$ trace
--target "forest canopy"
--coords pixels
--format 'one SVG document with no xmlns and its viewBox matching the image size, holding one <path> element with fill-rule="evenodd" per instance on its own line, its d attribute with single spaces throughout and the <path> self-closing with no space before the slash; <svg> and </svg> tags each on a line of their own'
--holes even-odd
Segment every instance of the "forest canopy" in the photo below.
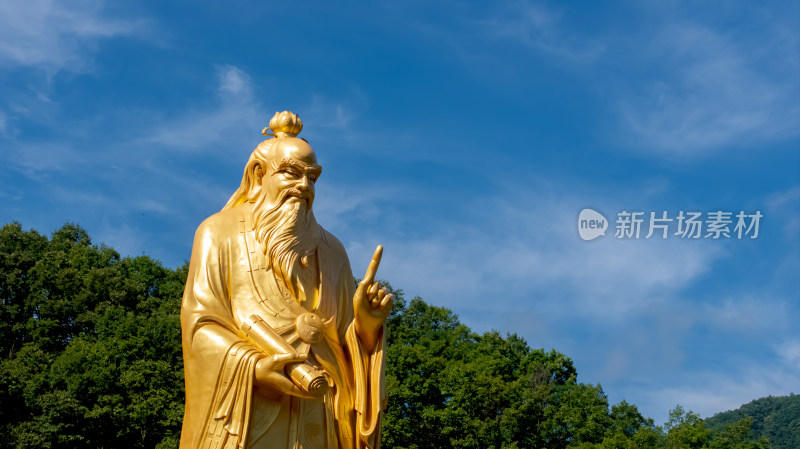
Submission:
<svg viewBox="0 0 800 449">
<path fill-rule="evenodd" d="M 0 429 L 0 448 L 177 448 L 183 415 L 184 392 L 179 313 L 188 266 L 170 269 L 148 256 L 123 257 L 111 247 L 94 245 L 85 229 L 69 223 L 48 237 L 13 222 L 0 228 Z M 771 447 L 766 437 L 753 435 L 753 417 L 744 413 L 711 427 L 695 413 L 676 405 L 663 427 L 641 414 L 635 405 L 624 401 L 611 405 L 601 386 L 579 382 L 572 359 L 554 350 L 534 349 L 517 334 L 476 333 L 460 322 L 452 311 L 425 303 L 419 296 L 406 301 L 403 291 L 384 283 L 397 297 L 388 325 L 386 382 L 390 401 L 383 420 L 383 448 L 729 448 L 746 449 Z"/>
</svg>

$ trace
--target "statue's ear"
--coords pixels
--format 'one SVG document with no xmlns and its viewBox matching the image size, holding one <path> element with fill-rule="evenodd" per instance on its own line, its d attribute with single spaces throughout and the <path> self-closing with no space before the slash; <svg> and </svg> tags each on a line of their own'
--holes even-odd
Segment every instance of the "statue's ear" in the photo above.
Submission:
<svg viewBox="0 0 800 449">
<path fill-rule="evenodd" d="M 247 195 L 247 200 L 250 202 L 255 202 L 261 193 L 263 176 L 264 176 L 265 172 L 260 161 L 252 161 L 254 162 L 248 169 L 247 176 L 249 180 L 249 183 Z"/>
</svg>

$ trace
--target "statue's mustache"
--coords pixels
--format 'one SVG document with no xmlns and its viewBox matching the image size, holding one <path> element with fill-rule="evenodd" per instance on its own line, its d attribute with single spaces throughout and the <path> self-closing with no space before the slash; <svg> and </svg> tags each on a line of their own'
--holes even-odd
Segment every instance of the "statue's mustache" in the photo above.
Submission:
<svg viewBox="0 0 800 449">
<path fill-rule="evenodd" d="M 284 205 L 287 199 L 294 197 L 306 200 L 306 204 L 310 207 L 311 203 L 310 200 L 313 200 L 314 194 L 307 190 L 302 190 L 295 188 L 286 188 L 279 194 L 277 202 L 269 209 L 265 212 L 266 216 L 275 212 Z"/>
<path fill-rule="evenodd" d="M 287 188 L 282 192 L 280 202 L 282 203 L 288 196 L 292 196 L 304 199 L 313 199 L 313 193 L 309 190 L 305 190 L 307 189 L 302 190 L 295 188 Z"/>
</svg>

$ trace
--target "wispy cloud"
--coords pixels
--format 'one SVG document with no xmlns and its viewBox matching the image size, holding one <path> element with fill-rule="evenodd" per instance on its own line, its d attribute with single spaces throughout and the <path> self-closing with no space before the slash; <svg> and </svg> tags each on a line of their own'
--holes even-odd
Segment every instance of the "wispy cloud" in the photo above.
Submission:
<svg viewBox="0 0 800 449">
<path fill-rule="evenodd" d="M 0 136 L 1 136 L 5 135 L 7 127 L 7 117 L 6 113 L 2 110 L 0 110 Z"/>
<path fill-rule="evenodd" d="M 61 111 L 62 106 L 54 89 L 53 80 L 57 73 L 91 73 L 96 71 L 95 59 L 103 43 L 118 37 L 148 38 L 152 25 L 149 20 L 132 16 L 118 17 L 107 13 L 102 0 L 81 0 L 66 2 L 47 0 L 18 1 L 0 2 L 0 69 L 12 76 L 2 89 L 0 96 L 0 137 L 16 138 L 22 130 L 34 123 L 39 127 L 55 128 L 60 125 L 55 119 Z"/>
<path fill-rule="evenodd" d="M 762 292 L 758 294 L 726 295 L 722 300 L 715 304 L 704 304 L 702 312 L 697 314 L 716 332 L 725 332 L 743 335 L 757 333 L 776 332 L 791 326 L 790 319 L 791 314 L 787 303 L 781 297 L 770 297 L 769 293 Z"/>
<path fill-rule="evenodd" d="M 304 115 L 309 118 L 309 122 L 315 123 L 322 127 L 343 130 L 347 130 L 355 117 L 355 113 L 352 108 L 339 103 L 333 102 L 329 99 L 319 94 L 313 95 L 310 103 Z M 363 93 L 356 91 L 356 98 L 363 98 Z"/>
<path fill-rule="evenodd" d="M 236 151 L 245 160 L 256 144 L 265 138 L 259 133 L 269 122 L 274 111 L 282 106 L 269 103 L 269 98 L 261 98 L 257 87 L 248 73 L 240 68 L 232 65 L 218 65 L 216 69 L 216 84 L 212 101 L 200 101 L 186 106 L 178 115 L 170 116 L 155 113 L 151 123 L 143 125 L 143 130 L 135 140 L 171 151 L 192 153 Z M 313 124 L 312 129 L 304 129 L 303 136 L 318 136 L 314 141 L 361 141 L 366 135 L 360 130 L 351 129 L 351 122 L 357 118 L 365 107 L 366 97 L 357 89 L 350 89 L 345 100 L 313 93 L 306 99 L 301 99 L 297 111 L 304 122 Z"/>
<path fill-rule="evenodd" d="M 485 308 L 486 297 L 497 297 L 492 306 L 513 309 L 524 297 L 537 296 L 534 306 L 542 312 L 552 313 L 567 306 L 572 313 L 613 321 L 648 302 L 670 296 L 710 269 L 712 263 L 725 254 L 720 247 L 701 242 L 640 240 L 636 241 L 614 240 L 612 231 L 600 241 L 584 242 L 577 236 L 577 215 L 582 202 L 569 194 L 543 195 L 539 193 L 517 191 L 490 198 L 474 199 L 477 210 L 468 217 L 451 217 L 441 222 L 419 223 L 427 231 L 422 238 L 401 234 L 399 241 L 385 243 L 395 248 L 393 258 L 401 262 L 391 266 L 391 276 L 411 291 L 418 288 L 435 301 L 452 301 L 444 305 L 460 308 Z M 353 253 L 367 255 L 369 248 L 363 248 L 352 242 Z M 509 294 L 497 292 L 497 285 L 513 292 L 526 292 Z M 456 297 L 453 291 L 470 292 Z"/>
<path fill-rule="evenodd" d="M 304 123 L 311 124 L 302 132 L 316 148 L 317 144 L 322 143 L 325 148 L 336 147 L 343 147 L 356 152 L 374 152 L 398 145 L 397 136 L 387 137 L 389 133 L 388 129 L 395 129 L 385 123 L 375 121 L 368 113 L 371 106 L 369 96 L 355 84 L 345 89 L 337 95 L 333 96 L 321 93 L 313 93 L 310 98 L 299 105 L 298 110 Z"/>
<path fill-rule="evenodd" d="M 749 337 L 753 343 L 768 347 L 774 335 L 790 335 L 793 310 L 773 289 L 757 285 L 747 289 L 718 289 L 711 295 L 695 290 L 705 278 L 718 276 L 720 267 L 730 262 L 733 250 L 720 242 L 707 240 L 689 241 L 678 239 L 621 240 L 613 238 L 613 225 L 605 237 L 586 243 L 577 235 L 577 214 L 587 201 L 574 191 L 546 187 L 531 179 L 526 186 L 518 185 L 488 189 L 493 195 L 469 198 L 471 212 L 454 216 L 446 213 L 382 220 L 381 215 L 392 215 L 394 197 L 420 197 L 420 207 L 427 207 L 425 192 L 406 185 L 403 191 L 358 198 L 358 210 L 372 211 L 361 224 L 357 215 L 348 217 L 353 228 L 335 223 L 332 230 L 345 242 L 356 276 L 360 275 L 376 243 L 386 247 L 380 276 L 404 288 L 409 295 L 419 294 L 430 302 L 459 311 L 463 321 L 479 332 L 493 328 L 522 334 L 532 346 L 554 347 L 576 358 L 583 381 L 603 383 L 615 401 L 626 399 L 637 404 L 643 412 L 660 420 L 678 403 L 706 415 L 737 406 L 765 394 L 780 394 L 792 384 L 786 379 L 771 384 L 772 376 L 757 378 L 754 370 L 731 369 L 749 356 L 721 350 L 719 370 L 702 353 L 717 344 L 717 335 L 727 341 Z M 646 202 L 648 194 L 644 188 L 637 193 L 617 194 L 597 192 L 599 210 L 615 210 L 619 205 Z M 783 352 L 790 360 L 795 346 L 787 346 Z M 444 194 L 451 201 L 464 201 Z M 789 368 L 775 367 L 783 373 Z"/>
<path fill-rule="evenodd" d="M 773 193 L 766 198 L 765 205 L 770 218 L 780 224 L 781 229 L 786 242 L 792 245 L 796 248 L 800 247 L 800 185 L 795 185 L 785 190 Z M 800 265 L 800 251 L 794 252 L 794 266 Z"/>
<path fill-rule="evenodd" d="M 727 14 L 726 18 L 748 23 L 736 29 L 721 26 L 719 21 L 703 20 L 700 14 L 688 19 L 680 7 L 671 8 L 661 5 L 657 7 L 659 20 L 652 28 L 640 32 L 639 40 L 629 38 L 619 44 L 626 51 L 603 63 L 620 68 L 625 64 L 631 73 L 640 77 L 622 77 L 631 83 L 613 89 L 622 120 L 622 131 L 629 139 L 626 143 L 641 150 L 672 157 L 690 158 L 715 152 L 723 148 L 747 146 L 755 151 L 762 151 L 761 145 L 774 140 L 797 136 L 800 129 L 800 105 L 794 100 L 800 93 L 800 83 L 795 75 L 800 67 L 800 39 L 787 16 L 780 12 L 781 7 L 768 12 L 763 9 L 736 10 L 737 18 Z"/>
<path fill-rule="evenodd" d="M 40 144 L 19 144 L 8 146 L 8 153 L 3 155 L 3 159 L 11 167 L 31 178 L 35 178 L 45 174 L 71 170 L 75 170 L 80 165 L 84 165 L 85 161 L 80 153 L 74 150 L 71 145 L 59 142 L 48 142 Z"/>
<path fill-rule="evenodd" d="M 692 380 L 683 382 L 681 386 L 673 386 L 661 389 L 638 392 L 633 399 L 636 404 L 651 410 L 665 410 L 654 418 L 660 423 L 666 422 L 666 412 L 679 404 L 686 409 L 697 412 L 704 418 L 719 412 L 734 409 L 757 398 L 773 395 L 796 393 L 800 384 L 800 375 L 796 365 L 792 365 L 782 362 L 764 364 L 742 359 L 729 361 L 724 368 L 699 372 L 695 371 L 684 372 L 683 376 Z"/>
<path fill-rule="evenodd" d="M 87 70 L 91 64 L 91 56 L 98 40 L 121 36 L 130 36 L 142 34 L 148 22 L 140 19 L 125 19 L 108 16 L 103 13 L 103 2 L 99 0 L 84 0 L 66 3 L 50 0 L 5 1 L 0 4 L 0 65 L 13 66 L 35 66 L 44 68 L 52 73 L 62 69 L 80 72 Z"/>
<path fill-rule="evenodd" d="M 239 68 L 229 65 L 217 66 L 217 84 L 212 102 L 201 102 L 189 105 L 177 116 L 168 117 L 158 114 L 157 122 L 145 127 L 146 132 L 140 134 L 137 140 L 141 140 L 143 144 L 156 145 L 169 151 L 185 151 L 193 153 L 212 151 L 226 151 L 236 148 L 247 148 L 246 142 L 253 142 L 246 136 L 256 136 L 269 120 L 265 115 L 265 108 L 254 98 L 254 90 L 250 76 Z"/>
<path fill-rule="evenodd" d="M 498 8 L 492 8 L 492 13 L 487 19 L 477 20 L 473 23 L 484 35 L 492 38 L 505 40 L 521 44 L 535 50 L 550 54 L 568 61 L 584 63 L 594 61 L 601 56 L 605 49 L 601 42 L 593 39 L 589 39 L 584 35 L 573 34 L 562 22 L 562 13 L 548 6 L 543 2 L 531 2 L 520 0 L 503 1 Z"/>
<path fill-rule="evenodd" d="M 800 340 L 793 340 L 789 341 L 786 341 L 776 346 L 776 351 L 787 366 L 792 367 L 798 372 L 800 372 Z M 798 387 L 798 391 L 800 391 L 800 387 Z"/>
<path fill-rule="evenodd" d="M 145 253 L 144 248 L 148 248 L 148 235 L 141 232 L 141 230 L 123 221 L 110 219 L 104 216 L 98 228 L 92 230 L 92 236 L 95 244 L 104 244 L 113 248 L 124 256 L 136 257 Z"/>
<path fill-rule="evenodd" d="M 767 199 L 767 205 L 771 211 L 778 212 L 782 210 L 792 210 L 792 207 L 800 203 L 800 185 L 798 185 L 781 192 L 776 192 Z"/>
<path fill-rule="evenodd" d="M 790 18 L 797 14 L 756 7 L 728 12 L 724 19 L 746 24 L 733 29 L 718 19 L 720 14 L 686 14 L 687 7 L 680 2 L 655 3 L 625 11 L 641 21 L 618 30 L 615 19 L 587 28 L 575 25 L 581 20 L 576 12 L 543 2 L 512 0 L 500 4 L 485 13 L 485 17 L 464 19 L 472 26 L 462 29 L 459 38 L 451 38 L 457 53 L 469 60 L 493 47 L 489 43 L 506 42 L 531 48 L 538 57 L 547 56 L 572 65 L 576 76 L 581 77 L 609 107 L 618 121 L 607 137 L 616 145 L 660 157 L 683 159 L 713 154 L 725 148 L 746 146 L 760 152 L 764 144 L 777 140 L 795 137 L 800 133 L 800 105 L 795 100 L 800 94 L 800 86 L 796 74 L 800 69 L 800 39 Z"/>
<path fill-rule="evenodd" d="M 271 113 L 261 100 L 251 75 L 237 66 L 222 64 L 213 68 L 214 76 L 202 90 L 213 94 L 196 98 L 176 112 L 122 108 L 84 121 L 77 126 L 59 110 L 52 108 L 52 121 L 60 124 L 61 134 L 56 138 L 29 139 L 24 136 L 6 136 L 1 156 L 8 170 L 24 175 L 33 182 L 58 179 L 57 186 L 47 193 L 28 190 L 23 195 L 31 201 L 57 201 L 60 207 L 70 205 L 69 219 L 87 223 L 93 211 L 101 210 L 109 223 L 128 223 L 124 230 L 128 236 L 121 241 L 112 231 L 118 227 L 102 225 L 95 239 L 117 246 L 124 253 L 130 249 L 133 255 L 164 245 L 152 243 L 158 236 L 136 239 L 130 237 L 141 229 L 135 224 L 137 220 L 155 220 L 171 223 L 170 227 L 187 227 L 187 237 L 202 219 L 219 210 L 236 187 L 244 164 L 253 148 L 264 138 L 260 133 L 271 117 Z M 351 120 L 358 116 L 358 103 L 366 100 L 341 101 L 332 96 L 310 95 L 299 112 L 309 111 L 308 120 L 314 124 L 323 141 L 331 142 L 348 135 L 357 140 L 361 131 L 348 129 Z M 171 265 L 180 261 L 170 259 L 173 254 L 153 254 Z M 347 212 L 337 208 L 328 214 L 333 221 Z M 86 136 L 121 136 L 113 139 L 92 139 Z M 354 207 L 358 204 L 349 198 L 347 204 Z M 343 204 L 336 196 L 332 201 Z M 106 186 L 98 190 L 94 185 Z"/>
</svg>

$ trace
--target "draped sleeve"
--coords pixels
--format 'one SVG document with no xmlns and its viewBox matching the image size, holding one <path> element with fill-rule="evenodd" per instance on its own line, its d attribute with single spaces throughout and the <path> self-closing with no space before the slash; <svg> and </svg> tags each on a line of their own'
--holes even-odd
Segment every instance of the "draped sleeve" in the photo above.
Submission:
<svg viewBox="0 0 800 449">
<path fill-rule="evenodd" d="M 234 320 L 230 300 L 230 273 L 237 251 L 237 232 L 226 232 L 227 218 L 218 214 L 208 219 L 197 229 L 181 311 L 181 317 L 186 389 L 186 407 L 181 439 L 181 449 L 230 448 L 245 448 L 249 426 L 255 364 L 264 355 L 242 337 Z"/>
<path fill-rule="evenodd" d="M 365 349 L 355 330 L 353 300 L 355 285 L 351 267 L 345 250 L 337 238 L 326 232 L 326 240 L 331 249 L 339 269 L 337 295 L 339 340 L 343 347 L 344 359 L 341 363 L 347 367 L 348 411 L 352 419 L 343 419 L 337 416 L 341 427 L 346 420 L 352 427 L 347 437 L 352 438 L 351 443 L 341 446 L 362 449 L 375 449 L 380 447 L 380 419 L 387 400 L 384 377 L 385 361 L 385 331 L 382 330 L 378 343 L 371 353 Z"/>
</svg>

